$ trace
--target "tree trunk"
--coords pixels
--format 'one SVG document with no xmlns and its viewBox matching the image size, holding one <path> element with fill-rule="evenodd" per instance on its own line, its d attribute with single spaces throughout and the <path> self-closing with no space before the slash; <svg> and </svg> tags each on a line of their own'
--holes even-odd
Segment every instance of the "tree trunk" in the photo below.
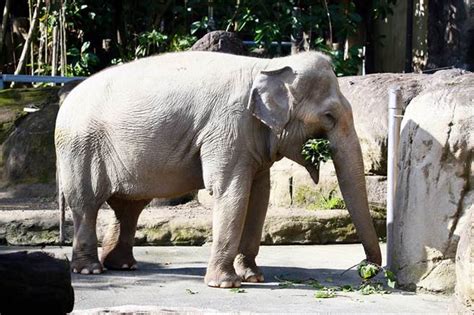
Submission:
<svg viewBox="0 0 474 315">
<path fill-rule="evenodd" d="M 3 14 L 2 24 L 2 28 L 0 31 L 0 56 L 3 56 L 3 52 L 4 40 L 6 32 L 7 24 L 10 8 L 11 0 L 6 0 L 4 9 Z"/>
<path fill-rule="evenodd" d="M 19 62 L 16 69 L 14 73 L 16 75 L 20 74 L 25 64 L 26 58 L 29 50 L 33 35 L 34 29 L 35 29 L 39 19 L 38 16 L 39 9 L 41 4 L 41 0 L 38 0 L 33 14 L 32 21 L 30 21 L 30 26 L 26 41 L 25 41 L 23 49 L 20 58 Z"/>
</svg>

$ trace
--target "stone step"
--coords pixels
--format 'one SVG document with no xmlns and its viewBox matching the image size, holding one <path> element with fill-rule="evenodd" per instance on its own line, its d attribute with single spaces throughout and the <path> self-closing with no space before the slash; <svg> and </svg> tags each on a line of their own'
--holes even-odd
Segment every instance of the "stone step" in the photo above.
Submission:
<svg viewBox="0 0 474 315">
<path fill-rule="evenodd" d="M 262 237 L 262 244 L 272 245 L 305 244 L 350 243 L 358 242 L 358 237 L 347 210 L 322 210 L 314 211 L 296 208 L 273 208 L 269 209 Z M 212 214 L 211 210 L 194 201 L 183 205 L 175 206 L 146 208 L 142 213 L 139 220 L 136 236 L 136 245 L 202 245 L 211 241 Z M 0 210 L 0 244 L 17 245 L 58 245 L 59 214 L 58 210 Z M 101 240 L 108 224 L 113 218 L 113 211 L 108 209 L 100 209 L 97 226 L 98 239 Z M 385 227 L 385 213 L 371 212 L 379 238 L 384 238 L 386 234 Z M 66 217 L 66 244 L 71 244 L 73 232 L 71 212 L 67 210 Z"/>
</svg>

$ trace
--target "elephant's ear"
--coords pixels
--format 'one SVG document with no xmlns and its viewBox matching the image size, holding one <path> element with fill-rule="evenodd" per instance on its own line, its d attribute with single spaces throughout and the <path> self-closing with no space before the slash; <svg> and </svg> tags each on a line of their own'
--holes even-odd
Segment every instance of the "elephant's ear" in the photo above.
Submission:
<svg viewBox="0 0 474 315">
<path fill-rule="evenodd" d="M 277 70 L 269 71 L 261 71 L 254 80 L 251 90 L 248 107 L 252 114 L 270 128 L 277 134 L 281 134 L 290 117 L 291 99 L 291 95 L 287 85 L 294 77 L 294 71 L 288 66 Z"/>
</svg>

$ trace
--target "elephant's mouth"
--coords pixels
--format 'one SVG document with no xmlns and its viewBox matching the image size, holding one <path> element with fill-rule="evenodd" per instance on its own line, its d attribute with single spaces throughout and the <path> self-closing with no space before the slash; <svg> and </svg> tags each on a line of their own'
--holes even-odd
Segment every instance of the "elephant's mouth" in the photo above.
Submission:
<svg viewBox="0 0 474 315">
<path fill-rule="evenodd" d="M 318 184 L 319 182 L 319 167 L 316 167 L 316 166 L 309 163 L 306 165 L 305 166 L 306 170 L 308 171 L 311 177 L 315 184 Z"/>
</svg>

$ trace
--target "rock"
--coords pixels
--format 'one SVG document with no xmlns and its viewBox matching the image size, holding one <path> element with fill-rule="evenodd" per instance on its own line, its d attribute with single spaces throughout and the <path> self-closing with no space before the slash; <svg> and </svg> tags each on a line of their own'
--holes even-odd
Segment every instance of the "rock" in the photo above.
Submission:
<svg viewBox="0 0 474 315">
<path fill-rule="evenodd" d="M 285 208 L 270 208 L 262 237 L 262 243 L 271 245 L 284 244 L 315 244 L 338 243 L 351 243 L 359 241 L 354 226 L 347 211 L 339 210 L 310 211 L 303 209 L 293 208 L 289 210 Z M 164 245 L 202 245 L 212 240 L 212 211 L 201 206 L 195 201 L 184 205 L 169 207 L 146 208 L 142 213 L 139 219 L 135 241 L 137 245 L 159 246 Z M 59 226 L 58 211 L 46 210 L 8 210 L 0 212 L 0 244 L 17 245 L 58 245 L 58 232 Z M 97 233 L 99 241 L 102 239 L 109 223 L 113 220 L 114 215 L 112 210 L 100 209 L 97 223 Z M 385 215 L 378 213 L 372 213 L 378 236 L 385 236 Z M 66 211 L 66 244 L 71 244 L 73 233 L 71 212 Z"/>
<path fill-rule="evenodd" d="M 341 91 L 351 104 L 354 116 L 355 128 L 359 137 L 363 154 L 366 174 L 372 174 L 386 176 L 387 168 L 387 164 L 386 157 L 387 153 L 388 99 L 388 89 L 398 85 L 401 89 L 403 112 L 414 97 L 421 93 L 424 89 L 428 89 L 432 86 L 447 84 L 457 77 L 464 75 L 469 72 L 458 69 L 451 70 L 439 71 L 431 75 L 421 74 L 402 74 L 384 73 L 361 76 L 342 77 L 338 79 Z"/>
<path fill-rule="evenodd" d="M 2 298 L 0 305 L 0 312 L 3 314 L 30 314 L 34 313 L 65 314 L 73 311 L 74 301 L 74 290 L 71 284 L 71 279 L 70 266 L 68 260 L 58 259 L 47 253 L 41 252 L 28 252 L 24 251 L 5 254 L 0 255 L 0 277 L 2 280 L 0 283 L 0 295 Z"/>
<path fill-rule="evenodd" d="M 85 80 L 83 79 L 76 79 L 78 80 L 73 80 L 66 83 L 60 88 L 58 92 L 59 102 L 60 106 L 62 104 L 64 100 L 71 91 L 78 85 Z"/>
<path fill-rule="evenodd" d="M 284 158 L 273 165 L 271 169 L 271 181 L 270 206 L 285 207 L 293 206 L 311 209 L 322 208 L 318 204 L 321 200 L 330 198 L 332 197 L 342 199 L 342 195 L 340 191 L 333 163 L 330 161 L 321 165 L 319 185 L 315 185 L 309 174 L 305 168 L 288 159 Z M 366 176 L 366 179 L 369 203 L 373 209 L 378 208 L 384 208 L 386 204 L 386 176 Z"/>
<path fill-rule="evenodd" d="M 412 100 L 405 113 L 402 123 L 399 159 L 400 157 L 394 225 L 394 268 L 400 285 L 441 292 L 453 292 L 455 280 L 454 264 L 456 251 L 462 227 L 471 219 L 467 214 L 474 201 L 474 193 L 472 184 L 474 133 L 474 113 L 473 109 L 474 81 L 474 74 L 451 76 L 445 73 L 442 78 L 434 76 L 432 82 L 416 97 Z"/>
<path fill-rule="evenodd" d="M 15 190 L 15 185 L 22 184 L 43 184 L 49 188 L 37 190 L 48 195 L 54 194 L 55 171 L 54 126 L 58 108 L 57 88 L 44 88 L 42 89 L 13 89 L 0 91 L 0 119 L 3 119 L 1 154 L 2 158 L 0 167 L 2 172 L 1 186 Z M 28 113 L 22 110 L 27 106 L 37 107 L 40 111 Z M 21 189 L 13 195 L 19 196 Z"/>
<path fill-rule="evenodd" d="M 474 234 L 474 221 L 473 217 L 474 213 L 474 207 L 471 208 L 466 215 L 471 217 L 471 220 L 466 223 L 461 234 L 456 253 L 456 280 L 455 297 L 456 301 L 459 305 L 460 309 L 465 308 L 465 313 L 474 313 Z"/>
<path fill-rule="evenodd" d="M 394 74 L 384 73 L 382 74 L 372 74 L 364 76 L 343 77 L 338 79 L 340 85 L 341 91 L 351 104 L 353 112 L 356 131 L 360 139 L 366 173 L 386 176 L 387 168 L 386 156 L 387 152 L 388 100 L 388 88 L 395 86 L 401 86 L 403 105 L 405 109 L 411 100 L 421 91 L 421 87 L 420 80 L 425 76 L 420 74 Z"/>
<path fill-rule="evenodd" d="M 242 41 L 237 37 L 235 33 L 218 30 L 219 31 L 213 31 L 206 34 L 193 45 L 190 50 L 199 51 L 209 51 L 226 53 L 238 55 L 246 55 L 246 50 Z"/>
</svg>

